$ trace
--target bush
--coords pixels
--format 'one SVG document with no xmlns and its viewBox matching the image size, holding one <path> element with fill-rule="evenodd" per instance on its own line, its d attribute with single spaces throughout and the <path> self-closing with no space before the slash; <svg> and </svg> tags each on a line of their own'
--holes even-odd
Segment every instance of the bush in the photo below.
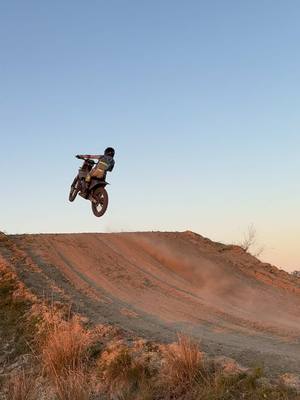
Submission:
<svg viewBox="0 0 300 400">
<path fill-rule="evenodd" d="M 133 396 L 141 395 L 143 392 L 143 397 L 138 397 L 145 400 L 149 394 L 150 387 L 149 383 L 150 383 L 152 374 L 145 360 L 138 359 L 133 355 L 131 350 L 125 346 L 113 352 L 109 353 L 108 357 L 100 360 L 100 370 L 104 379 L 105 384 L 108 388 L 110 393 L 117 393 L 124 399 L 131 399 L 136 398 Z"/>
</svg>

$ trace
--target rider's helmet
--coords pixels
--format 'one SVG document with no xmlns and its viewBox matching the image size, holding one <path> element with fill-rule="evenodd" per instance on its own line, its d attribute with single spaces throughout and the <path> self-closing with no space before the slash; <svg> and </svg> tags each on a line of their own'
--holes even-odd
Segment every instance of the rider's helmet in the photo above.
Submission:
<svg viewBox="0 0 300 400">
<path fill-rule="evenodd" d="M 104 152 L 104 155 L 108 155 L 109 156 L 114 157 L 115 153 L 115 152 L 114 148 L 110 147 L 107 147 Z"/>
</svg>

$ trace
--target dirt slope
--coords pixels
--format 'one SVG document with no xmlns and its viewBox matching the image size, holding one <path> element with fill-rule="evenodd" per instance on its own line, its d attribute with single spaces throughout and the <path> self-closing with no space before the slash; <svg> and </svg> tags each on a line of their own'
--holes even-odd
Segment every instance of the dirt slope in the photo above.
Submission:
<svg viewBox="0 0 300 400">
<path fill-rule="evenodd" d="M 112 322 L 131 332 L 156 340 L 173 340 L 176 332 L 182 331 L 201 339 L 203 348 L 211 354 L 232 356 L 245 365 L 265 365 L 267 373 L 300 372 L 300 280 L 268 264 L 263 264 L 236 246 L 228 246 L 213 242 L 191 232 L 174 233 L 147 232 L 147 233 L 11 235 L 0 246 L 0 261 L 12 264 L 22 279 L 33 291 L 41 296 L 69 302 L 80 312 L 85 315 L 93 322 Z"/>
</svg>

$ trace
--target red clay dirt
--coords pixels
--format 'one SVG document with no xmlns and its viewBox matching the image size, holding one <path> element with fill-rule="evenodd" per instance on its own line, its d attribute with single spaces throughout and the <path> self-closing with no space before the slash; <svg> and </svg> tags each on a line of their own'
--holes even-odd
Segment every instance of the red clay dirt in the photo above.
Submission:
<svg viewBox="0 0 300 400">
<path fill-rule="evenodd" d="M 34 293 L 47 298 L 71 303 L 76 310 L 87 317 L 93 323 L 112 323 L 132 333 L 149 339 L 167 341 L 173 340 L 177 332 L 184 332 L 200 340 L 205 351 L 212 355 L 225 355 L 236 359 L 246 366 L 264 366 L 267 374 L 273 374 L 289 372 L 300 373 L 300 280 L 273 266 L 261 262 L 237 246 L 228 246 L 214 242 L 188 231 L 181 233 L 157 232 L 137 233 L 9 235 L 8 244 L 0 246 L 0 262 L 10 263 L 25 283 Z"/>
</svg>

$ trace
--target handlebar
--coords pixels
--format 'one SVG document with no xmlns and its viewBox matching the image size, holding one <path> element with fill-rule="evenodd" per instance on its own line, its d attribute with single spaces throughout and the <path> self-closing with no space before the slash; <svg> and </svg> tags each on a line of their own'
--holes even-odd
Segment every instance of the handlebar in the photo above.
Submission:
<svg viewBox="0 0 300 400">
<path fill-rule="evenodd" d="M 95 163 L 95 161 L 89 158 L 82 157 L 79 155 L 74 156 L 78 159 L 84 160 L 85 162 L 89 162 L 89 163 L 94 165 Z"/>
</svg>

